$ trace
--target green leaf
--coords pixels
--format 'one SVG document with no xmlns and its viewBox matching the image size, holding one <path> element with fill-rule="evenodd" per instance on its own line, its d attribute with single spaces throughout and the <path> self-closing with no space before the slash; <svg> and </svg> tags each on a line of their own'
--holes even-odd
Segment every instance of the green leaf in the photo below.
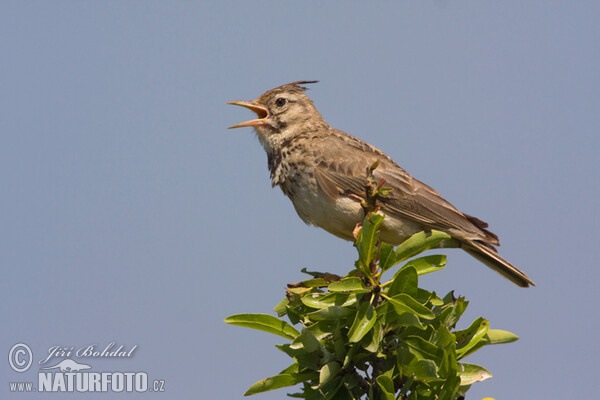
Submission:
<svg viewBox="0 0 600 400">
<path fill-rule="evenodd" d="M 307 352 L 311 353 L 320 350 L 321 348 L 320 342 L 318 340 L 307 328 L 303 328 L 302 332 L 294 341 L 291 346 L 293 349 L 301 347 Z"/>
<path fill-rule="evenodd" d="M 437 373 L 437 368 L 435 362 L 431 360 L 424 359 L 416 361 L 415 365 L 411 368 L 411 372 L 415 375 L 417 379 L 427 382 L 436 381 L 441 380 Z"/>
<path fill-rule="evenodd" d="M 287 312 L 287 305 L 289 304 L 289 300 L 286 296 L 282 301 L 275 306 L 273 310 L 277 313 L 279 317 L 280 317 L 284 316 Z"/>
<path fill-rule="evenodd" d="M 508 343 L 518 340 L 518 336 L 510 332 L 501 330 L 495 330 L 489 329 L 483 338 L 469 350 L 462 354 L 461 358 L 464 358 L 478 350 L 482 347 L 486 345 Z"/>
<path fill-rule="evenodd" d="M 246 396 L 255 394 L 284 387 L 292 386 L 303 381 L 299 381 L 297 377 L 292 374 L 279 374 L 259 381 L 254 384 L 246 391 L 244 395 Z"/>
<path fill-rule="evenodd" d="M 236 314 L 238 315 L 233 315 L 225 319 L 225 322 L 229 324 L 260 330 L 284 337 L 288 339 L 295 339 L 300 333 L 288 323 L 268 314 Z"/>
<path fill-rule="evenodd" d="M 309 330 L 319 341 L 324 339 L 329 340 L 331 337 L 332 333 L 338 326 L 337 321 L 323 320 L 311 325 L 310 326 Z"/>
<path fill-rule="evenodd" d="M 365 293 L 371 291 L 365 285 L 361 279 L 357 277 L 348 277 L 350 278 L 345 278 L 340 281 L 332 283 L 327 287 L 330 292 L 344 292 Z"/>
<path fill-rule="evenodd" d="M 334 306 L 325 308 L 306 314 L 310 319 L 315 321 L 326 320 L 331 320 L 342 319 L 350 317 L 355 314 L 355 310 L 349 307 Z"/>
<path fill-rule="evenodd" d="M 326 308 L 334 306 L 342 306 L 346 307 L 356 303 L 357 299 L 355 295 L 350 295 L 343 293 L 312 293 L 304 295 L 301 299 L 302 303 L 309 307 L 319 309 Z"/>
<path fill-rule="evenodd" d="M 382 272 L 388 271 L 387 270 L 396 264 L 396 259 L 395 254 L 394 247 L 386 243 L 381 243 L 380 252 L 380 259 L 379 264 Z"/>
<path fill-rule="evenodd" d="M 440 350 L 437 346 L 430 342 L 418 336 L 409 336 L 403 341 L 408 345 L 411 352 L 420 359 L 428 359 L 436 361 L 440 361 Z"/>
<path fill-rule="evenodd" d="M 312 291 L 314 289 L 311 287 L 307 287 L 299 286 L 297 287 L 290 287 L 287 289 L 289 293 L 290 292 L 301 296 L 307 293 Z"/>
<path fill-rule="evenodd" d="M 342 367 L 343 368 L 348 368 L 348 367 L 354 360 L 355 355 L 359 349 L 359 347 L 357 346 L 351 346 L 348 351 L 345 355 L 344 360 Z M 340 341 L 345 348 L 345 343 L 341 337 L 338 339 L 338 344 Z"/>
<path fill-rule="evenodd" d="M 460 383 L 461 386 L 468 385 L 488 379 L 492 377 L 492 374 L 482 367 L 478 365 L 472 364 L 462 363 L 458 363 L 458 373 L 461 379 Z"/>
<path fill-rule="evenodd" d="M 486 344 L 493 344 L 508 343 L 513 342 L 519 339 L 517 335 L 507 331 L 494 329 L 488 329 L 487 333 L 485 338 L 487 342 Z"/>
<path fill-rule="evenodd" d="M 482 340 L 489 328 L 489 321 L 479 317 L 465 330 L 455 332 L 457 344 L 457 357 L 461 358 Z"/>
<path fill-rule="evenodd" d="M 438 372 L 441 376 L 448 380 L 450 380 L 457 376 L 457 367 L 456 344 L 456 336 L 450 332 L 446 326 L 440 325 L 437 331 L 434 335 L 433 340 L 438 347 L 442 349 L 442 358 Z"/>
<path fill-rule="evenodd" d="M 290 344 L 278 344 L 274 346 L 291 357 L 294 358 L 298 352 L 298 350 L 297 349 L 293 349 Z"/>
<path fill-rule="evenodd" d="M 414 314 L 410 312 L 404 312 L 398 316 L 397 321 L 399 324 L 405 327 L 415 327 L 421 330 L 427 329 L 425 328 L 427 327 L 423 325 L 418 317 Z"/>
<path fill-rule="evenodd" d="M 319 374 L 319 386 L 324 385 L 332 379 L 337 376 L 341 368 L 340 364 L 334 361 L 327 364 L 322 367 Z"/>
<path fill-rule="evenodd" d="M 415 268 L 419 276 L 440 270 L 444 268 L 446 264 L 446 255 L 439 255 L 430 255 L 417 258 L 406 262 L 402 269 L 409 267 Z"/>
<path fill-rule="evenodd" d="M 395 400 L 395 393 L 394 384 L 391 378 L 385 375 L 380 375 L 382 376 L 377 377 L 376 381 L 380 389 L 381 395 L 382 400 Z"/>
<path fill-rule="evenodd" d="M 417 292 L 416 294 L 411 297 L 413 297 L 420 303 L 424 305 L 426 305 L 433 299 L 434 303 L 435 302 L 434 295 L 434 293 L 425 290 L 420 288 L 417 288 Z M 443 300 L 442 302 L 440 298 L 440 305 L 443 305 Z"/>
<path fill-rule="evenodd" d="M 420 300 L 423 298 L 427 298 L 427 301 L 433 306 L 442 306 L 444 303 L 442 299 L 437 296 L 435 292 L 429 292 L 425 290 L 421 289 L 419 289 L 418 293 L 416 298 L 424 304 L 424 302 Z"/>
<path fill-rule="evenodd" d="M 453 327 L 459 319 L 466 309 L 468 305 L 468 301 L 465 301 L 464 297 L 459 297 L 458 299 L 454 299 L 453 292 L 449 292 L 444 298 L 443 300 L 446 304 L 440 307 L 437 307 L 434 309 L 438 315 L 438 319 L 445 325 L 449 327 Z"/>
<path fill-rule="evenodd" d="M 414 314 L 423 319 L 431 320 L 435 318 L 435 315 L 426 307 L 421 304 L 413 298 L 407 294 L 403 293 L 389 298 L 389 300 L 398 314 L 409 312 Z"/>
<path fill-rule="evenodd" d="M 406 293 L 412 297 L 416 296 L 418 288 L 418 278 L 416 269 L 411 266 L 403 268 L 398 271 L 393 278 L 392 284 L 390 286 L 387 292 L 387 296 L 394 296 L 401 293 Z"/>
<path fill-rule="evenodd" d="M 289 344 L 275 345 L 275 347 L 294 359 L 298 364 L 301 370 L 307 369 L 313 370 L 317 370 L 320 368 L 322 360 L 322 352 L 316 352 L 310 353 L 306 352 L 304 348 L 296 343 L 295 346 Z"/>
<path fill-rule="evenodd" d="M 429 249 L 434 248 L 444 240 L 452 239 L 449 235 L 440 231 L 433 230 L 428 233 L 422 231 L 413 235 L 398 246 L 395 253 L 396 263 L 401 262 L 422 252 Z"/>
<path fill-rule="evenodd" d="M 346 341 L 346 336 L 342 334 L 341 329 L 341 324 L 336 324 L 337 326 L 331 330 L 333 334 L 329 338 L 328 343 L 329 345 L 333 344 L 333 353 L 336 359 L 341 360 L 345 360 L 349 351 L 351 351 L 352 347 L 346 347 L 347 339 Z M 347 365 L 343 365 L 344 369 Z M 331 346 L 328 347 L 331 348 Z"/>
<path fill-rule="evenodd" d="M 314 278 L 302 281 L 302 285 L 307 288 L 320 287 L 325 287 L 330 283 L 324 278 L 319 278 Z"/>
<path fill-rule="evenodd" d="M 455 375 L 445 380 L 445 381 L 442 387 L 438 400 L 451 400 L 455 399 L 455 396 L 461 384 L 460 376 Z"/>
<path fill-rule="evenodd" d="M 364 219 L 362 228 L 360 231 L 356 244 L 359 254 L 359 262 L 363 269 L 363 274 L 369 274 L 370 272 L 369 268 L 371 261 L 375 255 L 376 251 L 376 245 L 379 238 L 379 226 L 383 220 L 383 215 L 370 213 Z"/>
<path fill-rule="evenodd" d="M 343 377 L 343 383 L 345 388 L 349 391 L 350 391 L 355 388 L 359 385 L 359 377 L 355 374 L 344 374 Z M 353 397 L 349 395 L 348 399 L 353 399 Z"/>
<path fill-rule="evenodd" d="M 339 399 L 344 399 L 344 397 L 338 397 L 339 391 L 343 384 L 342 378 L 340 376 L 336 376 L 329 381 L 322 385 L 319 385 L 318 390 L 318 395 L 314 396 L 308 396 L 307 398 L 311 399 L 328 400 L 336 399 L 341 398 Z"/>
<path fill-rule="evenodd" d="M 295 364 L 292 364 L 282 371 L 281 370 L 280 374 L 289 374 L 298 373 L 299 371 L 299 367 L 297 363 L 293 363 Z"/>
<path fill-rule="evenodd" d="M 387 187 L 383 187 L 379 189 L 378 190 L 378 194 L 383 197 L 387 196 L 393 189 L 394 188 Z"/>
<path fill-rule="evenodd" d="M 406 394 L 407 394 L 409 390 L 410 390 L 415 378 L 414 376 L 410 376 L 404 383 L 400 390 L 398 398 L 402 399 L 406 398 Z M 414 397 L 408 397 L 411 399 Z M 401 397 L 401 396 L 405 396 L 405 397 Z"/>
<path fill-rule="evenodd" d="M 353 343 L 360 341 L 373 327 L 376 321 L 376 313 L 371 303 L 365 302 L 359 307 L 358 312 L 348 334 L 349 340 L 352 344 Z"/>
<path fill-rule="evenodd" d="M 382 340 L 382 333 L 383 335 L 381 324 L 379 321 L 376 321 L 371 332 L 372 332 L 370 339 L 367 344 L 362 345 L 366 350 L 372 353 L 376 353 L 379 351 Z"/>
</svg>

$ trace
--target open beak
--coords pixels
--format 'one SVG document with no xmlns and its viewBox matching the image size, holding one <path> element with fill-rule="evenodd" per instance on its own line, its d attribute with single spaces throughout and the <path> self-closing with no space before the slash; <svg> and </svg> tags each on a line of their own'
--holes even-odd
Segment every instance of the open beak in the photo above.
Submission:
<svg viewBox="0 0 600 400">
<path fill-rule="evenodd" d="M 252 101 L 230 101 L 225 104 L 230 104 L 245 107 L 255 112 L 258 118 L 237 124 L 229 127 L 228 129 L 244 127 L 252 127 L 263 126 L 267 125 L 266 119 L 269 115 L 268 109 L 265 107 Z"/>
</svg>

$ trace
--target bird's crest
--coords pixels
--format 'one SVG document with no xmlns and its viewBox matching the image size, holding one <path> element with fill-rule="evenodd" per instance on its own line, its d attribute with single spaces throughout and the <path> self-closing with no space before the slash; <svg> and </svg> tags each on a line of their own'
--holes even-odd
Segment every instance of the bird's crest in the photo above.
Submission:
<svg viewBox="0 0 600 400">
<path fill-rule="evenodd" d="M 304 91 L 308 90 L 308 88 L 300 85 L 319 83 L 318 82 L 320 81 L 316 80 L 310 80 L 306 81 L 298 81 L 290 83 L 290 85 L 293 85 L 303 90 Z"/>
<path fill-rule="evenodd" d="M 320 81 L 316 80 L 305 80 L 301 81 L 297 81 L 282 85 L 279 87 L 274 89 L 292 90 L 294 89 L 299 90 L 303 92 L 307 90 L 308 90 L 308 88 L 301 85 L 317 83 Z"/>
</svg>

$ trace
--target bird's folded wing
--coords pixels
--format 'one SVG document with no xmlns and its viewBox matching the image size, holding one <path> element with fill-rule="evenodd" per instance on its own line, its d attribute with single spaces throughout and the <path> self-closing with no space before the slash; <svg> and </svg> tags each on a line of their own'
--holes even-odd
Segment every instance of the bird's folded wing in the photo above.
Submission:
<svg viewBox="0 0 600 400">
<path fill-rule="evenodd" d="M 407 218 L 421 224 L 426 228 L 444 231 L 459 239 L 472 240 L 479 240 L 494 245 L 498 244 L 497 236 L 487 230 L 487 223 L 461 212 L 440 196 L 438 192 L 411 176 L 386 155 L 377 149 L 347 134 L 344 139 L 348 140 L 348 146 L 336 154 L 333 146 L 330 152 L 315 159 L 315 175 L 320 188 L 331 197 L 353 194 L 361 197 L 365 197 L 366 174 L 368 169 L 374 162 L 379 161 L 379 166 L 374 170 L 374 175 L 377 180 L 384 178 L 386 182 L 384 186 L 394 188 L 382 201 L 382 208 L 384 212 L 398 218 Z"/>
</svg>

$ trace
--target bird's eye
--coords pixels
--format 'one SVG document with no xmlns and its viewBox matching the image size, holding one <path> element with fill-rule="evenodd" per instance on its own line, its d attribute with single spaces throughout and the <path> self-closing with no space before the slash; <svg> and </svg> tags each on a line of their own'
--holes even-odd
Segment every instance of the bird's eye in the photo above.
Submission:
<svg viewBox="0 0 600 400">
<path fill-rule="evenodd" d="M 275 103 L 277 107 L 283 107 L 286 103 L 287 102 L 285 98 L 278 98 Z"/>
</svg>

